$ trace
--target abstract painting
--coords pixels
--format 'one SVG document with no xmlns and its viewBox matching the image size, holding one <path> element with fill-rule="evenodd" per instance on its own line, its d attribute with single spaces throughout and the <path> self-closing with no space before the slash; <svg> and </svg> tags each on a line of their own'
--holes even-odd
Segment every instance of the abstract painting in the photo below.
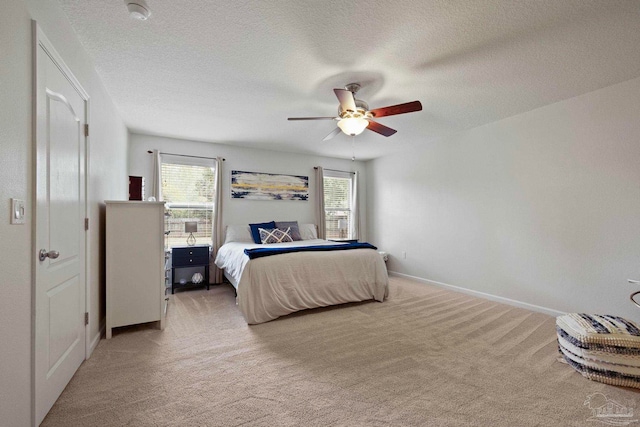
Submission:
<svg viewBox="0 0 640 427">
<path fill-rule="evenodd" d="M 238 171 L 233 170 L 231 173 L 231 198 L 236 199 L 265 200 L 295 200 L 308 201 L 309 193 L 308 187 L 309 181 L 309 176 L 302 176 L 275 174 L 254 172 Z"/>
</svg>

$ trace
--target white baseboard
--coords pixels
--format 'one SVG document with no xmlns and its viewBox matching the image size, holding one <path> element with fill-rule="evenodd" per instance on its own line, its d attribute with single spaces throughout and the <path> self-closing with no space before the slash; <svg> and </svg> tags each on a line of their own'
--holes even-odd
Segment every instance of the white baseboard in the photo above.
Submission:
<svg viewBox="0 0 640 427">
<path fill-rule="evenodd" d="M 413 276 L 393 271 L 389 271 L 388 274 L 392 276 L 400 277 L 435 286 L 449 289 L 470 295 L 518 307 L 527 309 L 556 317 L 566 314 L 566 313 L 556 310 L 524 302 L 511 299 L 482 292 L 448 284 L 431 280 Z"/>
<path fill-rule="evenodd" d="M 90 358 L 93 352 L 99 343 L 100 340 L 102 336 L 106 329 L 106 326 L 103 322 L 100 327 L 99 331 L 93 338 L 90 345 L 88 354 L 87 359 Z"/>
</svg>

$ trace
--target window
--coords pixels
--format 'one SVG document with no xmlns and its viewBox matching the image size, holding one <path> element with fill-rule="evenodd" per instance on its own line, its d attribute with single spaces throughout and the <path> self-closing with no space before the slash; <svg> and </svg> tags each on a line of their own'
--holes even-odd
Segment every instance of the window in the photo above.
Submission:
<svg viewBox="0 0 640 427">
<path fill-rule="evenodd" d="M 324 198 L 326 229 L 326 238 L 335 240 L 346 239 L 355 239 L 354 230 L 354 222 L 353 214 L 354 210 L 353 201 L 353 187 L 354 183 L 353 174 L 344 172 L 331 171 L 325 170 L 323 183 L 324 185 Z"/>
<path fill-rule="evenodd" d="M 162 193 L 162 199 L 166 202 L 165 206 L 168 214 L 165 223 L 165 231 L 169 231 L 167 238 L 168 246 L 186 246 L 189 233 L 185 233 L 185 222 L 197 222 L 197 232 L 193 233 L 197 244 L 212 244 L 212 223 L 215 182 L 214 166 L 209 162 L 202 162 L 197 159 L 167 155 L 163 155 L 161 169 Z"/>
</svg>

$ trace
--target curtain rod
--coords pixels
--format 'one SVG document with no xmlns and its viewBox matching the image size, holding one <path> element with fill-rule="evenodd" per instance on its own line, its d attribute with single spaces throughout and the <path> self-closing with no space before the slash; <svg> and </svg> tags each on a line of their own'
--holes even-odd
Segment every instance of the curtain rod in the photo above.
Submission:
<svg viewBox="0 0 640 427">
<path fill-rule="evenodd" d="M 164 154 L 183 157 L 199 158 L 204 159 L 208 159 L 215 160 L 216 158 L 207 157 L 199 156 L 188 155 L 171 153 L 163 152 L 159 152 L 159 154 Z M 153 152 L 154 151 L 148 150 L 147 153 L 152 154 Z M 226 159 L 222 157 L 222 161 L 226 161 Z"/>
<path fill-rule="evenodd" d="M 337 170 L 325 168 L 323 168 L 323 170 L 332 171 L 338 172 L 345 173 L 355 174 L 357 172 L 353 172 L 347 171 Z M 317 168 L 319 167 L 314 167 L 315 170 L 319 169 Z"/>
</svg>

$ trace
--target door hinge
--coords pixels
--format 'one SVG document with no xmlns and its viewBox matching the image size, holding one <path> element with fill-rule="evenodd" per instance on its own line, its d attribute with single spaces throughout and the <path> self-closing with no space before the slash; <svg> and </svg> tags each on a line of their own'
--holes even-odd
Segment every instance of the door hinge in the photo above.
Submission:
<svg viewBox="0 0 640 427">
<path fill-rule="evenodd" d="M 84 225 L 85 230 L 89 230 L 89 218 L 85 218 Z"/>
<path fill-rule="evenodd" d="M 84 132 L 85 136 L 89 136 L 89 124 L 85 124 L 84 127 Z"/>
<path fill-rule="evenodd" d="M 85 316 L 84 317 L 85 321 L 85 325 L 88 325 L 89 323 L 89 313 L 87 312 L 85 312 Z"/>
</svg>

